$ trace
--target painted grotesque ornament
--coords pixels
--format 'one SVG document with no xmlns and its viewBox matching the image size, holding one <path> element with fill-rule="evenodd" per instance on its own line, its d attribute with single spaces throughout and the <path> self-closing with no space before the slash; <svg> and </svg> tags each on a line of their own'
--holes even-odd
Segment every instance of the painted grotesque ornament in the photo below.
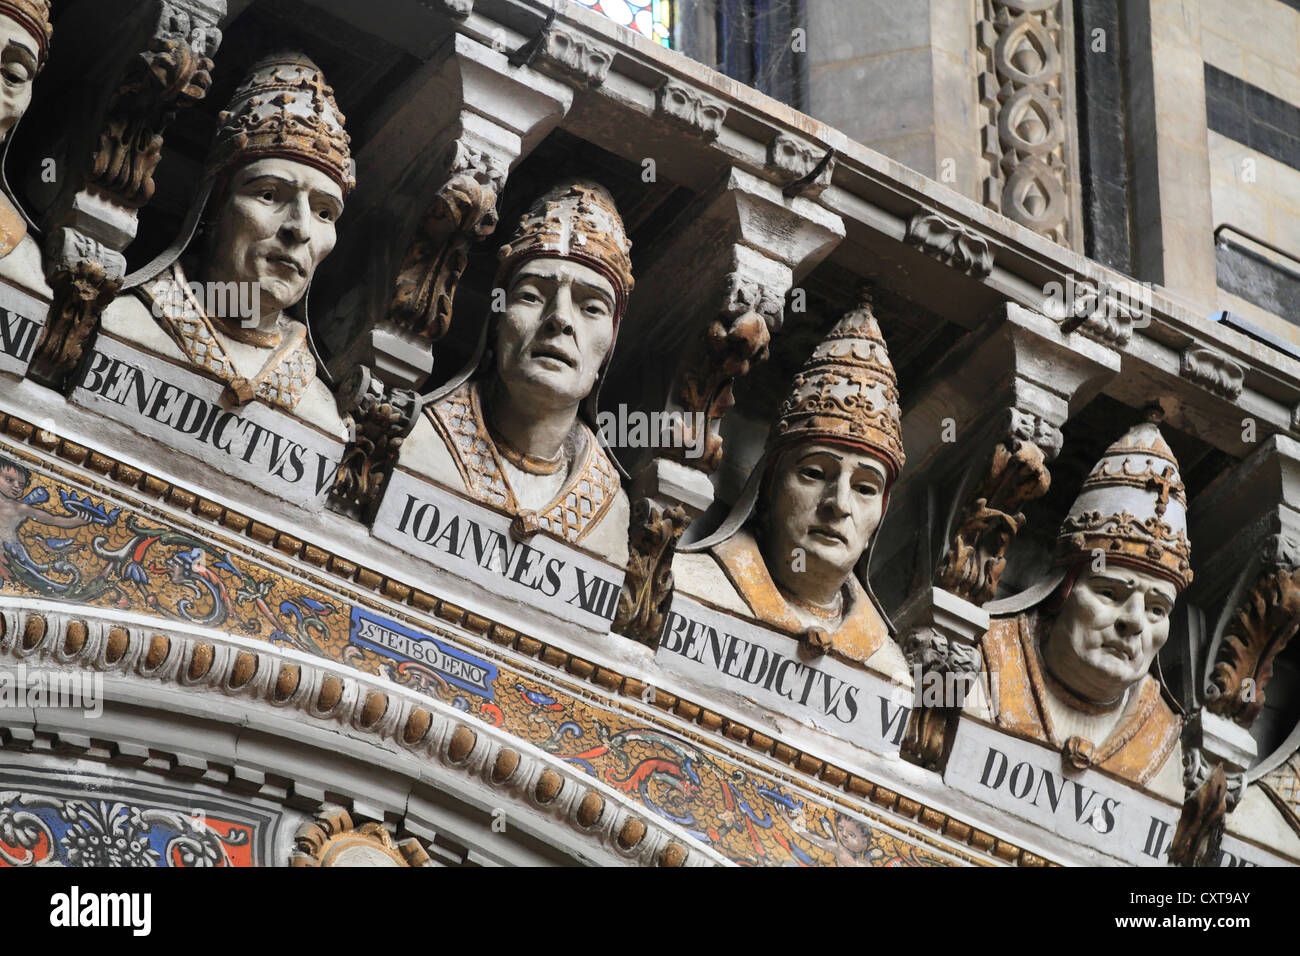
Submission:
<svg viewBox="0 0 1300 956">
<path fill-rule="evenodd" d="M 1186 524 L 1186 496 L 1175 457 L 1154 422 L 1139 424 L 1110 446 L 1085 481 L 1059 532 L 1056 562 L 1057 585 L 1046 600 L 1014 616 L 995 619 L 983 643 L 989 679 L 996 681 L 997 724 L 1010 731 L 1060 748 L 1066 764 L 1079 770 L 1093 765 L 1181 801 L 1180 720 L 1161 697 L 1159 681 L 1149 671 L 1169 636 L 1170 619 L 1177 597 L 1192 579 Z"/>
<path fill-rule="evenodd" d="M 52 33 L 50 0 L 0 0 L 0 143 L 6 143 L 31 103 L 34 83 L 49 55 Z M 28 233 L 27 221 L 9 196 L 0 194 L 0 277 L 48 297 L 51 293 L 43 273 L 39 246 Z"/>
<path fill-rule="evenodd" d="M 197 369 L 225 386 L 223 401 L 234 407 L 256 400 L 288 411 L 336 435 L 343 431 L 331 392 L 319 378 L 306 326 L 287 314 L 305 298 L 316 270 L 335 246 L 337 221 L 355 181 L 344 118 L 319 68 L 302 53 L 281 53 L 255 64 L 224 113 L 205 171 L 209 194 L 204 233 L 192 257 L 181 257 L 140 288 L 137 298 L 120 297 L 106 312 L 102 329 Z"/>
<path fill-rule="evenodd" d="M 873 594 L 854 571 L 870 549 L 887 501 L 888 491 L 904 464 L 896 377 L 869 300 L 860 306 L 840 319 L 798 374 L 769 437 L 767 448 L 739 502 L 717 533 L 701 543 L 680 549 L 673 568 L 678 588 L 706 602 L 751 617 L 800 639 L 812 653 L 828 653 L 906 681 L 906 661 Z"/>
<path fill-rule="evenodd" d="M 602 187 L 588 182 L 565 182 L 540 197 L 522 217 L 510 242 L 501 249 L 496 286 L 505 295 L 505 311 L 491 318 L 483 352 L 472 375 L 432 396 L 403 448 L 401 466 L 514 517 L 514 532 L 523 538 L 541 532 L 593 552 L 622 567 L 626 562 L 628 504 L 616 467 L 595 436 L 594 402 L 633 286 L 628 239 L 611 195 Z"/>
</svg>

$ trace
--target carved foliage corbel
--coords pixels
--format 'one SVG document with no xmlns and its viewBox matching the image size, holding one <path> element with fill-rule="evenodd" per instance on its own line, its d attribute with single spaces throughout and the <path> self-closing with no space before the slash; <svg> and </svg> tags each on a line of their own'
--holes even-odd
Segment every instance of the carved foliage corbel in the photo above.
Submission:
<svg viewBox="0 0 1300 956">
<path fill-rule="evenodd" d="M 923 209 L 912 216 L 908 223 L 904 241 L 919 247 L 927 254 L 941 262 L 964 273 L 977 277 L 984 277 L 991 273 L 993 262 L 993 253 L 987 239 L 965 226 Z"/>
<path fill-rule="evenodd" d="M 1180 372 L 1183 377 L 1199 384 L 1208 390 L 1223 397 L 1234 401 L 1240 396 L 1244 382 L 1244 371 L 1241 366 L 1216 351 L 1207 348 L 1193 347 L 1182 352 Z"/>
<path fill-rule="evenodd" d="M 1076 330 L 1083 335 L 1108 346 L 1123 349 L 1130 343 L 1134 329 L 1149 323 L 1150 289 L 1147 285 L 1125 288 L 1103 280 L 1097 283 L 1070 279 L 1063 310 L 1062 330 L 1067 333 Z"/>
<path fill-rule="evenodd" d="M 490 235 L 497 226 L 497 200 L 505 182 L 506 174 L 496 167 L 488 156 L 457 141 L 450 146 L 445 162 L 448 171 L 446 182 L 436 193 L 400 266 L 387 318 L 391 325 L 431 343 L 441 338 L 450 329 L 452 300 L 468 260 L 468 251 L 472 244 Z"/>
<path fill-rule="evenodd" d="M 1272 535 L 1269 548 L 1273 555 L 1232 613 L 1219 647 L 1210 679 L 1207 709 L 1248 728 L 1264 706 L 1266 687 L 1271 677 L 1275 658 L 1300 629 L 1300 545 L 1283 535 Z"/>
<path fill-rule="evenodd" d="M 683 434 L 674 437 L 669 453 L 676 453 L 682 463 L 709 473 L 714 472 L 722 461 L 723 443 L 718 429 L 721 419 L 734 404 L 733 386 L 736 380 L 769 355 L 770 332 L 779 329 L 784 313 L 783 299 L 756 281 L 749 280 L 740 273 L 733 273 L 727 277 L 726 301 L 721 315 L 710 323 L 704 334 L 704 348 L 697 350 L 696 359 L 684 370 L 674 397 L 683 414 L 679 424 Z M 684 450 L 701 446 L 703 453 L 696 459 L 687 458 Z M 706 430 L 702 440 L 694 431 L 701 426 Z"/>
<path fill-rule="evenodd" d="M 671 567 L 676 545 L 689 523 L 689 519 L 682 505 L 669 506 L 648 497 L 641 497 L 632 504 L 629 526 L 629 560 L 612 631 L 656 648 L 663 630 L 673 591 L 673 579 Z"/>
<path fill-rule="evenodd" d="M 937 680 L 940 686 L 953 686 L 948 675 L 955 675 L 963 692 L 973 686 L 983 662 L 978 643 L 981 632 L 975 625 L 978 609 L 994 597 L 1005 565 L 1007 548 L 1026 520 L 1020 508 L 1047 493 L 1051 480 L 1047 465 L 1059 452 L 1063 441 L 1059 430 L 1041 417 L 1012 408 L 1008 412 L 987 466 L 951 533 L 949 545 L 934 574 L 935 593 L 945 592 L 959 602 L 943 616 L 930 612 L 913 628 L 905 633 L 901 643 L 910 663 L 921 670 L 922 680 Z M 915 705 L 900 750 L 905 759 L 941 772 L 955 734 L 963 700 L 941 706 Z M 952 626 L 960 620 L 966 625 L 962 629 Z M 987 628 L 987 615 L 980 625 Z"/>
<path fill-rule="evenodd" d="M 1170 862 L 1181 867 L 1218 867 L 1221 855 L 1221 845 L 1228 815 L 1236 807 L 1244 793 L 1245 778 L 1243 773 L 1227 771 L 1221 761 L 1209 759 L 1197 743 L 1197 722 L 1189 720 L 1183 734 L 1185 799 L 1168 856 Z"/>
<path fill-rule="evenodd" d="M 1062 437 L 1058 429 L 1036 416 L 1012 408 L 1008 414 L 1003 434 L 993 451 L 987 468 L 951 535 L 950 546 L 940 563 L 935 576 L 936 585 L 976 605 L 982 605 L 993 598 L 1006 563 L 1006 551 L 1012 539 L 1023 527 L 1025 519 L 1019 509 L 1042 496 L 1050 489 L 1050 474 L 1047 465 L 1060 451 Z"/>
<path fill-rule="evenodd" d="M 152 199 L 155 187 L 153 176 L 161 156 L 164 132 L 180 110 L 205 98 L 211 84 L 212 58 L 222 38 L 216 22 L 225 14 L 225 0 L 159 0 L 156 23 L 145 50 L 130 61 L 111 100 L 96 143 L 90 155 L 79 197 L 94 197 L 90 202 L 77 203 L 55 233 L 46 268 L 53 293 L 47 324 L 33 354 L 27 376 L 43 384 L 66 392 L 102 313 L 120 289 L 125 263 L 120 254 L 134 235 L 135 213 Z"/>
<path fill-rule="evenodd" d="M 779 328 L 783 318 L 784 300 L 761 283 L 736 272 L 727 276 L 722 314 L 708 325 L 701 344 L 681 374 L 674 399 L 679 414 L 663 456 L 707 476 L 721 464 L 723 445 L 719 432 L 720 420 L 734 403 L 733 382 L 768 355 L 771 331 Z M 635 499 L 629 529 L 629 563 L 612 631 L 654 647 L 658 645 L 674 586 L 671 567 L 676 547 L 691 518 L 680 502 L 654 494 Z M 687 457 L 687 448 L 702 448 L 699 458 Z"/>
<path fill-rule="evenodd" d="M 387 313 L 369 328 L 386 330 L 428 349 L 449 331 L 456 288 L 466 266 L 471 245 L 490 235 L 497 226 L 497 200 L 507 177 L 489 157 L 458 140 L 450 145 L 445 158 L 446 180 L 433 199 L 399 267 Z M 415 390 L 386 384 L 366 366 L 364 356 L 335 397 L 349 427 L 349 438 L 330 496 L 331 508 L 368 522 L 372 520 L 403 443 L 416 422 L 421 403 Z"/>
<path fill-rule="evenodd" d="M 340 403 L 350 408 L 346 420 L 349 432 L 349 442 L 339 463 L 334 486 L 330 494 L 330 504 L 336 510 L 370 523 L 381 499 L 383 489 L 397 462 L 403 442 L 414 426 L 421 407 L 420 396 L 412 390 L 397 388 L 387 389 L 363 366 L 359 366 L 339 388 Z"/>
</svg>

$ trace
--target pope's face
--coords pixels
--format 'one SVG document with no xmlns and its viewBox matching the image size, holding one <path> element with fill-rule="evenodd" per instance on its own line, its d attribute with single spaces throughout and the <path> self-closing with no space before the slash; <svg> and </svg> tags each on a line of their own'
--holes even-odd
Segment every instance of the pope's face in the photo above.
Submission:
<svg viewBox="0 0 1300 956">
<path fill-rule="evenodd" d="M 1177 596 L 1172 583 L 1145 572 L 1114 565 L 1102 571 L 1080 574 L 1050 632 L 1043 652 L 1050 673 L 1084 699 L 1097 703 L 1113 701 L 1148 672 L 1155 657 L 1169 636 L 1169 617 Z"/>
<path fill-rule="evenodd" d="M 336 245 L 336 222 L 344 208 L 341 188 L 326 174 L 305 164 L 275 157 L 248 163 L 234 171 L 218 220 L 205 277 L 210 282 L 258 283 L 262 316 L 272 316 L 297 303 L 304 295 L 316 269 Z"/>
<path fill-rule="evenodd" d="M 839 582 L 846 578 L 868 545 L 881 519 L 886 481 L 883 465 L 874 457 L 861 451 L 839 445 L 808 443 L 786 452 L 778 463 L 770 488 L 767 552 L 769 566 L 788 566 L 799 548 L 806 559 L 804 573 L 830 575 Z"/>
<path fill-rule="evenodd" d="M 514 402 L 535 402 L 548 407 L 578 404 L 591 392 L 613 339 L 615 292 L 610 282 L 594 269 L 577 262 L 555 258 L 540 258 L 527 261 L 511 276 L 504 313 L 499 324 L 496 346 L 496 371 Z"/>
<path fill-rule="evenodd" d="M 38 69 L 37 44 L 33 37 L 12 18 L 0 14 L 0 142 L 6 137 L 30 105 L 35 77 Z"/>
</svg>

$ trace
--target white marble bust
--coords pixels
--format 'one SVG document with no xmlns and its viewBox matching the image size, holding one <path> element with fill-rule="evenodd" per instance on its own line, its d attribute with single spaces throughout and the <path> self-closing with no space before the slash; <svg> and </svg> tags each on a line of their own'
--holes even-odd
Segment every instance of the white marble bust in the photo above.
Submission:
<svg viewBox="0 0 1300 956">
<path fill-rule="evenodd" d="M 223 118 L 208 169 L 212 190 L 202 242 L 132 295 L 119 296 L 105 311 L 100 331 L 192 368 L 226 386 L 223 400 L 232 406 L 258 400 L 295 416 L 341 440 L 346 432 L 331 390 L 319 379 L 305 324 L 288 314 L 305 299 L 318 267 L 336 246 L 336 225 L 354 182 L 343 118 L 316 65 L 299 54 L 280 54 L 255 65 Z"/>
<path fill-rule="evenodd" d="M 602 448 L 591 425 L 590 402 L 609 359 L 632 284 L 627 240 L 610 196 L 595 184 L 569 183 L 547 192 L 523 217 L 515 237 L 502 250 L 497 285 L 505 294 L 503 313 L 493 317 L 488 347 L 473 377 L 432 397 L 402 449 L 401 467 L 512 516 L 519 534 L 545 533 L 591 552 L 622 568 L 626 563 L 629 506 L 615 465 Z"/>
<path fill-rule="evenodd" d="M 1170 632 L 1170 617 L 1178 596 L 1191 580 L 1190 545 L 1186 536 L 1186 498 L 1174 455 L 1153 422 L 1134 427 L 1111 446 L 1086 479 L 1059 532 L 1057 584 L 1049 597 L 1018 614 L 994 618 L 982 645 L 996 713 L 989 715 L 1004 729 L 1057 747 L 1067 764 L 1077 769 L 1095 766 L 1181 803 L 1182 796 L 1180 735 L 1183 723 L 1163 698 L 1152 667 Z"/>
<path fill-rule="evenodd" d="M 5 143 L 31 103 L 34 82 L 47 57 L 52 33 L 48 0 L 0 0 L 0 143 Z M 28 232 L 26 222 L 11 197 L 0 194 L 0 279 L 48 301 L 53 296 L 44 273 L 40 247 Z"/>
<path fill-rule="evenodd" d="M 813 653 L 830 653 L 852 663 L 866 666 L 903 684 L 912 682 L 906 659 L 873 595 L 855 573 L 870 548 L 884 511 L 888 490 L 904 463 L 895 380 L 882 337 L 867 301 L 861 307 L 843 317 L 816 350 L 796 380 L 769 438 L 768 447 L 737 506 L 715 536 L 678 552 L 672 568 L 677 589 L 733 613 L 753 618 L 800 639 Z"/>
</svg>

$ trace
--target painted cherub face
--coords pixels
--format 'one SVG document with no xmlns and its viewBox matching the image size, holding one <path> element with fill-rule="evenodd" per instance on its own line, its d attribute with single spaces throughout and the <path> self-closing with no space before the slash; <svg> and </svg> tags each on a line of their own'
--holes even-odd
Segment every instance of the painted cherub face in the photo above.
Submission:
<svg viewBox="0 0 1300 956">
<path fill-rule="evenodd" d="M 267 158 L 250 163 L 234 171 L 217 223 L 204 278 L 210 282 L 258 284 L 261 317 L 275 317 L 302 299 L 318 266 L 333 249 L 336 241 L 336 223 L 343 210 L 343 194 L 338 184 L 326 174 L 306 164 L 281 158 Z"/>
<path fill-rule="evenodd" d="M 1049 671 L 1068 688 L 1088 701 L 1103 703 L 1114 701 L 1148 672 L 1155 657 L 1169 637 L 1170 616 L 1177 596 L 1173 585 L 1165 579 L 1139 570 L 1116 566 L 1081 574 L 1074 584 L 1044 644 L 1043 655 Z"/>
<path fill-rule="evenodd" d="M 524 262 L 512 276 L 496 342 L 496 372 L 514 402 L 534 402 L 547 407 L 578 404 L 591 392 L 612 342 L 614 330 L 615 293 L 612 284 L 596 270 L 575 261 L 557 258 L 538 258 Z"/>
<path fill-rule="evenodd" d="M 869 453 L 845 446 L 807 442 L 783 454 L 770 485 L 765 553 L 770 567 L 788 566 L 791 554 L 800 553 L 806 557 L 805 573 L 829 577 L 838 582 L 846 579 L 865 550 L 881 520 L 886 482 L 884 466 Z"/>
<path fill-rule="evenodd" d="M 0 143 L 4 140 L 27 109 L 32 99 L 33 86 L 38 70 L 38 52 L 36 42 L 28 31 L 10 17 L 0 15 Z"/>
<path fill-rule="evenodd" d="M 13 500 L 17 500 L 22 496 L 29 479 L 19 470 L 7 465 L 0 465 L 0 496 Z"/>
</svg>

